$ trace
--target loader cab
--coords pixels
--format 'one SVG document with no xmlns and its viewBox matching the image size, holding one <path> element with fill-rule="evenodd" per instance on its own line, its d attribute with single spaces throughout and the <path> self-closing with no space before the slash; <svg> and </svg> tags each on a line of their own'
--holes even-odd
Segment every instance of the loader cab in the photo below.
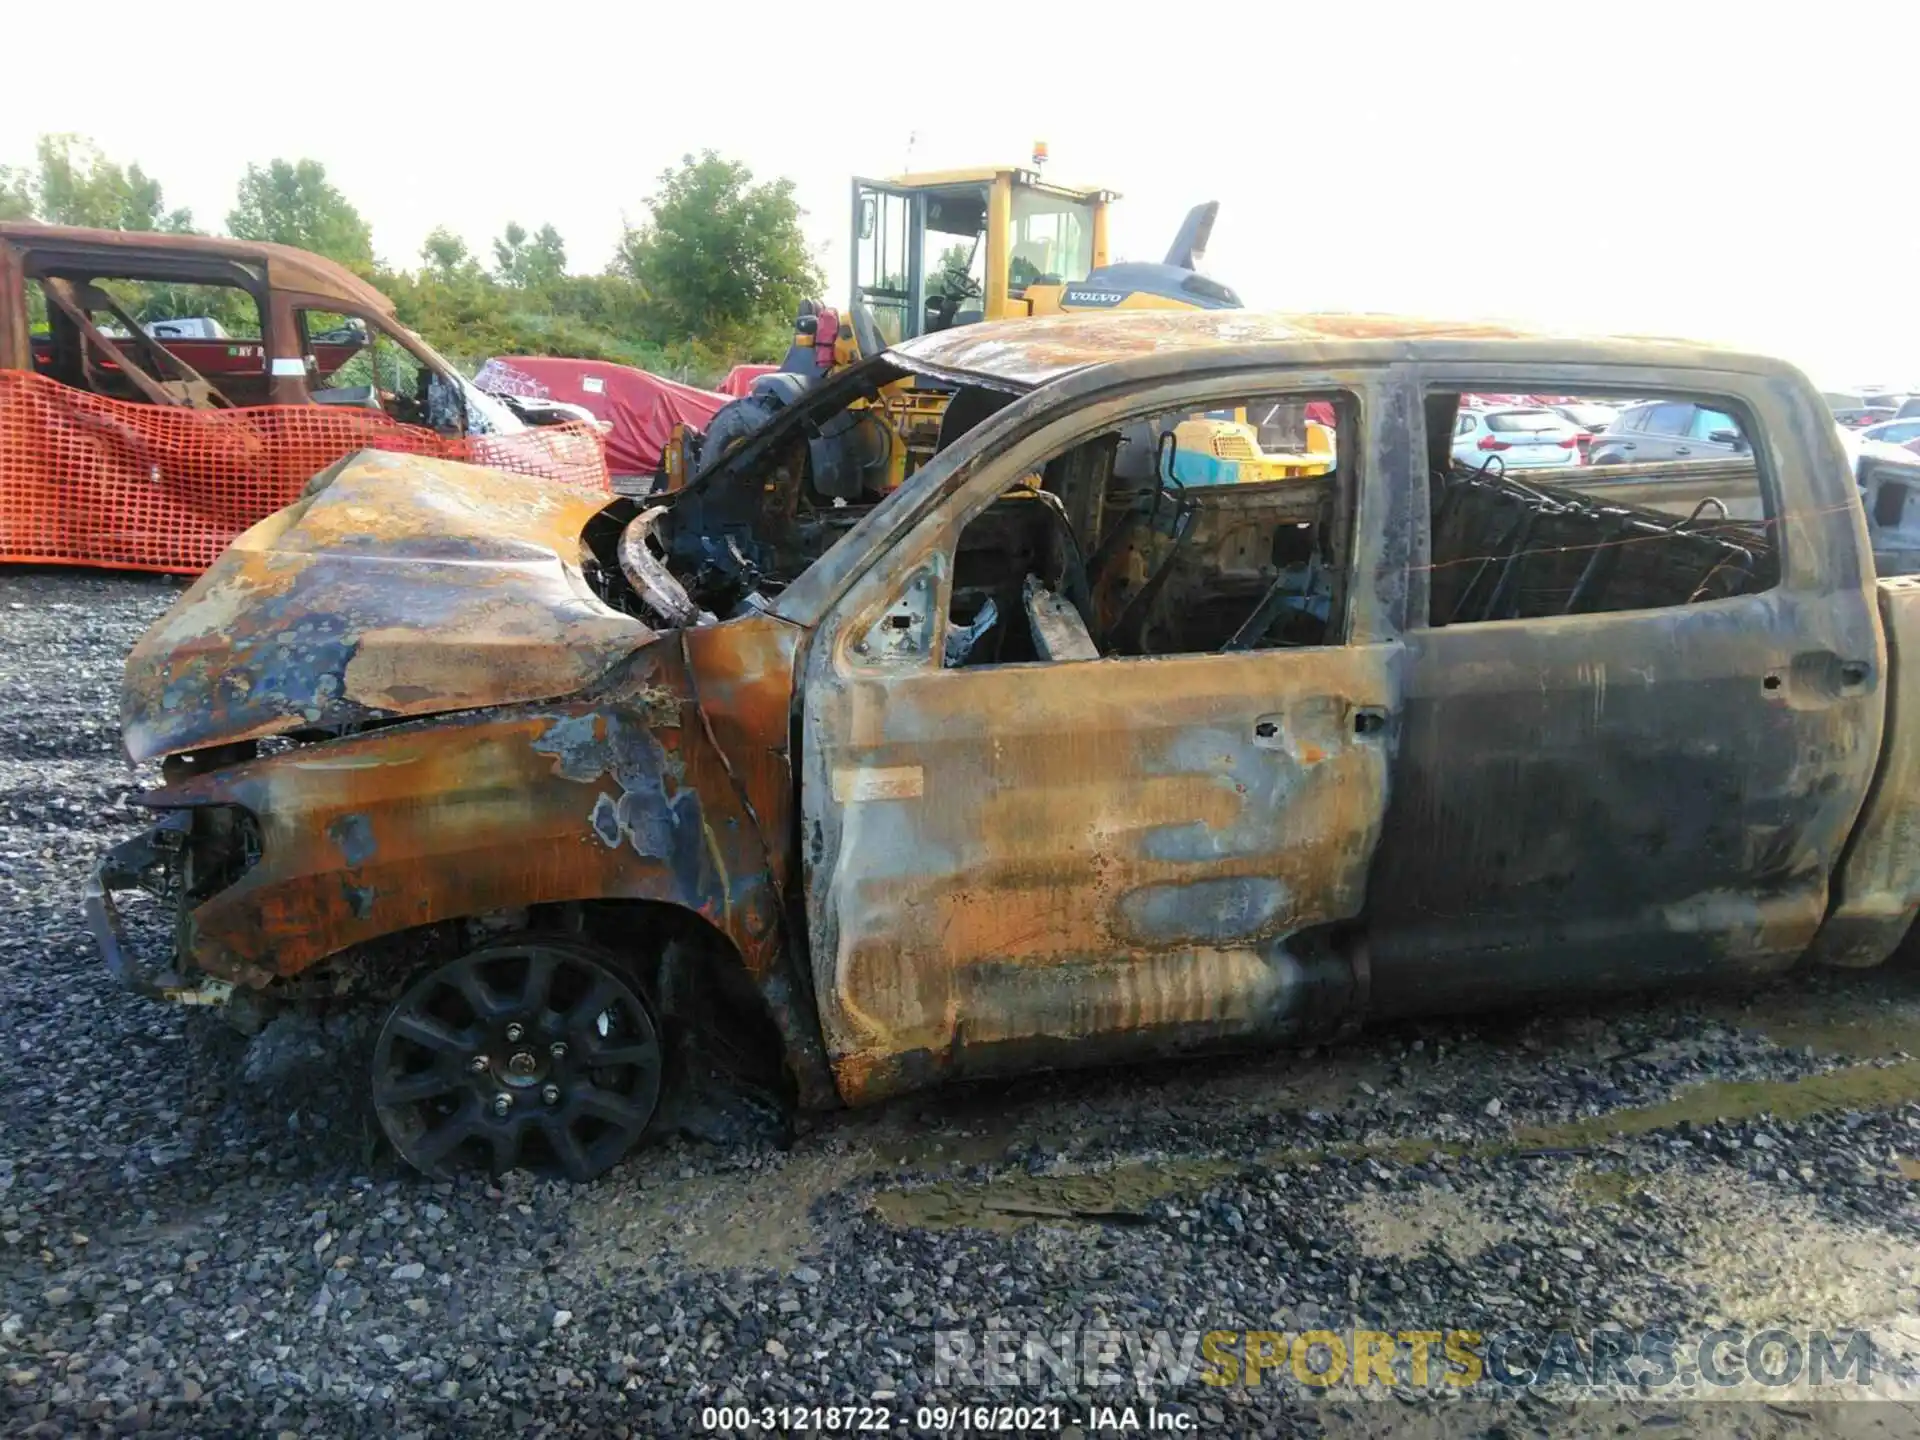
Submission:
<svg viewBox="0 0 1920 1440">
<path fill-rule="evenodd" d="M 1107 262 L 1107 214 L 1112 192 L 1051 185 L 1030 169 L 985 169 L 854 180 L 852 204 L 852 303 L 867 306 L 887 344 L 974 321 L 1022 317 L 1036 312 L 1027 294 L 1078 282 Z"/>
</svg>

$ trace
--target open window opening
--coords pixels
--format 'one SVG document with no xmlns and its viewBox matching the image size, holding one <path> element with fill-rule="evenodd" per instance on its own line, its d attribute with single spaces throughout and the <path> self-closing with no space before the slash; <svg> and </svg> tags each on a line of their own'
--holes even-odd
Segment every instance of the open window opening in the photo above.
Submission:
<svg viewBox="0 0 1920 1440">
<path fill-rule="evenodd" d="M 966 525 L 955 548 L 943 660 L 951 667 L 1337 644 L 1344 631 L 1354 492 L 1352 466 L 1340 464 L 1340 454 L 1358 455 L 1358 402 L 1345 392 L 1240 398 L 1203 412 L 1168 410 L 1083 440 L 1021 479 Z"/>
<path fill-rule="evenodd" d="M 1489 394 L 1440 389 L 1426 395 L 1431 543 L 1428 619 L 1430 626 L 1660 608 L 1696 604 L 1769 589 L 1779 582 L 1777 523 L 1754 422 L 1743 406 L 1717 397 L 1568 395 L 1548 387 L 1539 392 Z"/>
<path fill-rule="evenodd" d="M 385 329 L 363 316 L 311 308 L 295 310 L 313 403 L 381 411 L 404 423 L 457 435 L 466 429 L 465 403 L 458 389 Z"/>
<path fill-rule="evenodd" d="M 241 283 L 209 283 L 202 279 L 113 274 L 93 265 L 35 265 L 27 292 L 34 371 L 73 388 L 115 399 L 165 406 L 208 409 L 267 403 L 269 380 L 257 297 Z"/>
</svg>

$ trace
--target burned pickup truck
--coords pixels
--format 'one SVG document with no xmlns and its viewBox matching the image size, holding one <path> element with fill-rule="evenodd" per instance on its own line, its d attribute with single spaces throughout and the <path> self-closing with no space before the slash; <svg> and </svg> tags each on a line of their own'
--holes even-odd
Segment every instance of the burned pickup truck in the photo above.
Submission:
<svg viewBox="0 0 1920 1440">
<path fill-rule="evenodd" d="M 365 453 L 319 476 L 300 503 L 249 530 L 142 640 L 127 663 L 123 726 L 136 760 L 165 759 L 154 828 L 105 857 L 87 899 L 109 965 L 141 993 L 259 1015 L 277 1005 L 384 1006 L 370 1077 L 376 1109 L 399 1153 L 421 1169 L 525 1163 L 591 1177 L 657 1124 L 688 1052 L 708 1055 L 797 1107 L 864 1103 L 951 1078 L 1303 1040 L 1383 1017 L 1715 975 L 1762 977 L 1808 961 L 1872 966 L 1897 948 L 1919 906 L 1920 582 L 1875 580 L 1856 484 L 1816 391 L 1783 363 L 1673 343 L 1546 340 L 1489 326 L 1220 312 L 1063 318 L 954 329 L 879 355 L 812 390 L 650 509 L 439 461 Z M 1531 484 L 1512 447 L 1453 453 L 1460 396 L 1486 391 L 1689 398 L 1715 406 L 1748 445 L 1752 490 L 1676 515 L 1582 492 L 1575 476 Z M 1309 422 L 1329 433 L 1315 464 L 1280 464 Z M 171 929 L 165 956 L 143 945 L 142 897 Z"/>
</svg>

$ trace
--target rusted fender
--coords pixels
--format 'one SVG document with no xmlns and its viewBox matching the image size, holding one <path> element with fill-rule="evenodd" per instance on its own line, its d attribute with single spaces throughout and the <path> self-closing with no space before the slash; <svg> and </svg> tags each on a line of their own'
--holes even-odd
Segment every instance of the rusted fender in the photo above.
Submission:
<svg viewBox="0 0 1920 1440">
<path fill-rule="evenodd" d="M 606 498 L 473 465 L 365 450 L 321 473 L 303 500 L 248 529 L 142 638 L 127 658 L 121 723 L 129 753 L 137 760 L 296 730 L 572 695 L 655 636 L 647 627 L 601 603 L 583 577 L 581 532 Z"/>
<path fill-rule="evenodd" d="M 244 805 L 260 822 L 261 858 L 244 876 L 191 911 L 187 942 L 196 963 L 215 975 L 253 987 L 303 971 L 330 954 L 414 926 L 538 904 L 611 899 L 661 900 L 699 913 L 732 941 L 781 1030 L 804 1103 L 832 1103 L 809 994 L 783 939 L 781 880 L 787 872 L 785 835 L 755 822 L 789 825 L 785 702 L 799 630 L 761 615 L 714 629 L 708 715 L 694 702 L 679 636 L 661 637 L 596 698 L 505 708 L 401 725 L 251 761 L 151 792 L 142 803 L 161 809 L 215 803 Z"/>
</svg>

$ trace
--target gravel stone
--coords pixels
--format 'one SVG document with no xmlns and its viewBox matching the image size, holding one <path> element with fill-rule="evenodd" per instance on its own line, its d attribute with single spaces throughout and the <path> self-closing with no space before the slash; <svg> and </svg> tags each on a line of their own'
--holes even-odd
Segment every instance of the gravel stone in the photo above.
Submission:
<svg viewBox="0 0 1920 1440">
<path fill-rule="evenodd" d="M 872 1112 L 807 1118 L 788 1149 L 750 1124 L 645 1150 L 590 1188 L 515 1174 L 431 1182 L 404 1170 L 385 1147 L 359 1093 L 377 1015 L 273 1016 L 249 1040 L 207 1013 L 179 1011 L 120 992 L 97 960 L 76 896 L 99 852 L 145 823 L 127 799 L 159 778 L 125 762 L 115 720 L 124 654 L 181 589 L 171 580 L 18 568 L 0 573 L 0 904 L 12 921 L 0 934 L 0 1412 L 8 1435 L 668 1435 L 697 1434 L 702 1406 L 855 1403 L 1060 1403 L 1072 1432 L 1107 1440 L 1090 1407 L 1140 1398 L 1075 1377 L 1013 1392 L 934 1382 L 935 1332 L 1161 1331 L 1589 1323 L 1905 1323 L 1920 1262 L 1920 1110 L 1898 1086 L 1806 1115 L 1786 1105 L 1796 1091 L 1863 1059 L 1893 1075 L 1920 1046 L 1920 996 L 1908 971 L 1815 974 L 1734 995 L 1689 994 L 1388 1026 L 1318 1050 L 1029 1078 L 911 1097 Z M 1632 1395 L 1570 1408 L 1521 1396 L 1419 1408 L 1188 1384 L 1158 1394 L 1212 1436 L 1425 1433 L 1563 1437 L 1660 1431 L 1765 1440 L 1822 1433 L 1792 1407 L 1692 1406 Z M 1721 1083 L 1733 1108 L 1628 1122 Z M 1920 1430 L 1920 1413 L 1888 1406 L 1886 1433 Z M 136 944 L 160 944 L 160 927 L 128 908 Z M 986 1205 L 1041 1200 L 1025 1215 Z"/>
</svg>

